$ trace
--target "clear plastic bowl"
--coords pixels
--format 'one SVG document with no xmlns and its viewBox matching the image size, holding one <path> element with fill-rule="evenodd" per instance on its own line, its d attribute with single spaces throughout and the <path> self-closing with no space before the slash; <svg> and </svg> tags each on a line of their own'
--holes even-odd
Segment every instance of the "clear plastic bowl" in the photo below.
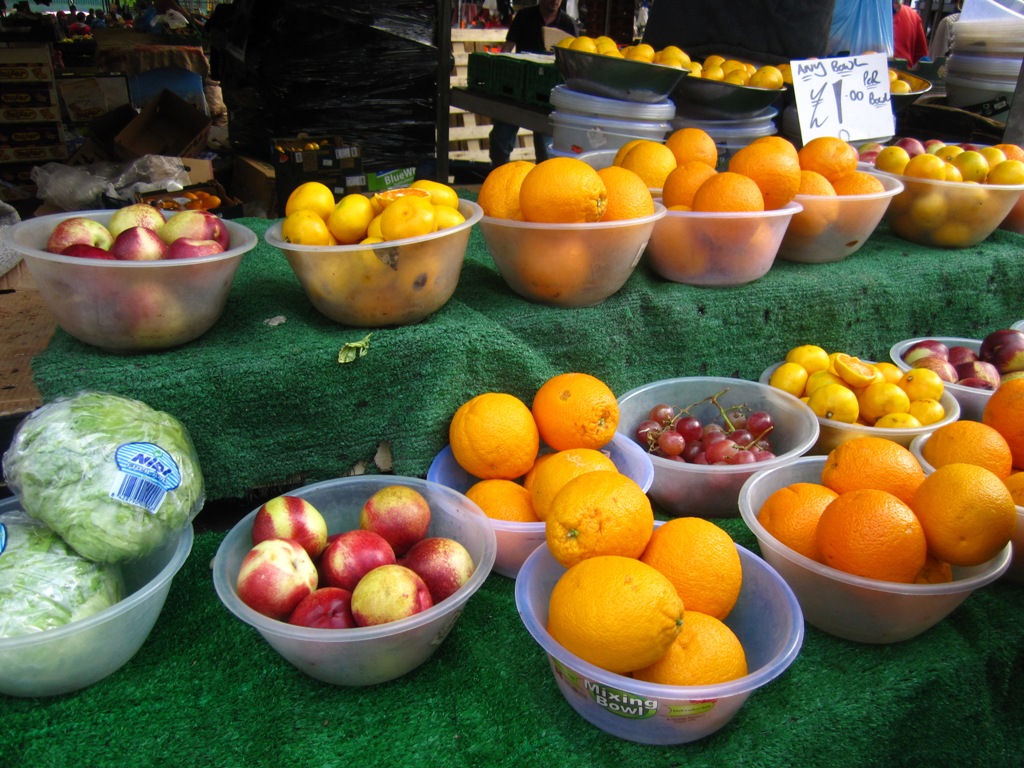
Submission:
<svg viewBox="0 0 1024 768">
<path fill-rule="evenodd" d="M 686 463 L 653 456 L 654 480 L 648 494 L 661 511 L 673 516 L 734 517 L 738 516 L 738 496 L 740 488 L 749 476 L 759 469 L 787 464 L 809 451 L 818 439 L 819 426 L 817 418 L 809 408 L 798 399 L 766 384 L 725 377 L 692 377 L 657 381 L 631 390 L 618 398 L 620 413 L 618 432 L 627 439 L 635 441 L 635 431 L 655 405 L 664 403 L 679 407 L 685 407 L 726 389 L 728 393 L 720 399 L 724 407 L 745 404 L 753 410 L 765 409 L 774 417 L 775 431 L 771 438 L 776 458 L 752 464 L 711 466 Z M 690 411 L 704 422 L 719 421 L 717 409 L 709 403 L 703 403 Z"/>
<path fill-rule="evenodd" d="M 945 388 L 957 401 L 960 407 L 960 419 L 980 422 L 986 404 L 991 396 L 991 391 L 966 386 L 953 383 L 946 383 Z M 977 352 L 982 344 L 979 340 L 955 337 L 943 337 L 934 336 L 914 338 L 902 341 L 892 346 L 890 350 L 890 357 L 894 364 L 904 371 L 908 370 L 912 367 L 901 358 L 909 348 L 918 342 L 928 339 L 933 339 L 941 342 L 949 346 L 959 345 L 964 346 Z"/>
<path fill-rule="evenodd" d="M 536 549 L 527 559 L 515 583 L 515 601 L 524 626 L 546 653 L 554 680 L 565 699 L 581 717 L 604 732 L 621 739 L 648 744 L 680 744 L 696 741 L 721 729 L 735 717 L 750 695 L 784 673 L 798 656 L 804 633 L 802 611 L 791 589 L 767 563 L 737 544 L 742 570 L 742 588 L 734 608 L 724 620 L 740 640 L 746 655 L 750 674 L 726 683 L 701 686 L 675 686 L 659 685 L 608 672 L 585 661 L 563 648 L 546 630 L 551 591 L 565 569 L 554 560 L 546 544 Z"/>
<path fill-rule="evenodd" d="M 497 539 L 497 553 L 493 570 L 504 577 L 515 578 L 527 556 L 538 546 L 546 541 L 544 522 L 515 522 L 489 518 Z M 640 445 L 617 432 L 609 444 L 601 450 L 611 458 L 619 471 L 633 480 L 647 493 L 654 481 L 654 471 L 650 456 Z M 446 446 L 433 460 L 427 472 L 427 480 L 441 484 L 463 493 L 479 480 L 460 467 L 454 458 L 450 446 Z"/>
<path fill-rule="evenodd" d="M 1020 320 L 1012 324 L 1011 328 L 1024 331 L 1024 320 Z"/>
<path fill-rule="evenodd" d="M 1012 554 L 1010 564 L 1004 575 L 1005 579 L 1012 582 L 1024 584 L 1024 506 L 1016 505 L 1016 528 L 1011 540 L 1012 546 Z M 934 472 L 934 468 L 923 456 L 923 447 L 931 435 L 920 435 L 911 442 L 910 449 L 921 465 L 926 475 Z"/>
<path fill-rule="evenodd" d="M 782 209 L 752 213 L 706 213 L 687 211 L 669 211 L 656 223 L 647 248 L 647 259 L 654 272 L 667 280 L 693 285 L 712 287 L 733 286 L 751 282 L 766 274 L 774 262 L 787 227 L 795 214 L 803 209 L 798 202 L 789 202 Z"/>
<path fill-rule="evenodd" d="M 129 261 L 75 257 L 49 253 L 45 249 L 50 234 L 60 221 L 81 215 L 107 226 L 115 211 L 110 209 L 50 215 L 28 219 L 11 227 L 6 234 L 7 243 L 23 257 L 43 299 L 61 328 L 76 339 L 108 351 L 129 353 L 160 350 L 185 344 L 204 334 L 221 318 L 241 257 L 258 243 L 255 233 L 233 221 L 223 221 L 230 234 L 229 249 L 221 254 L 196 258 L 149 261 Z"/>
<path fill-rule="evenodd" d="M 401 326 L 419 322 L 443 306 L 454 293 L 461 273 L 471 228 L 482 217 L 482 209 L 473 201 L 459 200 L 459 210 L 466 219 L 460 224 L 431 234 L 368 245 L 312 246 L 291 244 L 281 239 L 281 221 L 276 222 L 265 233 L 265 240 L 283 253 L 314 308 L 332 321 L 355 327 Z"/>
<path fill-rule="evenodd" d="M 872 427 L 860 424 L 845 423 L 815 416 L 820 426 L 817 441 L 808 453 L 814 455 L 826 455 L 843 442 L 862 436 L 875 436 L 891 440 L 907 447 L 914 438 L 921 434 L 929 433 L 941 426 L 957 420 L 960 416 L 960 404 L 947 388 L 940 399 L 946 415 L 939 422 L 918 428 L 905 429 Z M 758 380 L 767 385 L 773 372 L 782 363 L 776 363 L 765 370 Z"/>
<path fill-rule="evenodd" d="M 942 181 L 896 176 L 903 184 L 905 189 L 892 199 L 884 217 L 894 234 L 906 240 L 922 245 L 941 248 L 961 248 L 973 246 L 985 240 L 1004 220 L 1016 204 L 1024 190 L 1024 185 L 994 185 Z"/>
<path fill-rule="evenodd" d="M 954 581 L 942 584 L 905 584 L 874 580 L 837 570 L 799 554 L 772 537 L 756 518 L 765 500 L 776 490 L 798 482 L 818 482 L 827 458 L 823 456 L 802 458 L 788 465 L 756 473 L 742 487 L 739 499 L 742 518 L 757 539 L 763 556 L 789 584 L 799 601 L 806 621 L 813 626 L 831 635 L 860 643 L 877 644 L 895 643 L 912 638 L 926 631 L 950 614 L 975 590 L 997 580 L 1006 570 L 1012 557 L 1009 544 L 994 558 L 981 566 L 953 569 Z"/>
<path fill-rule="evenodd" d="M 533 302 L 550 306 L 574 308 L 597 305 L 617 292 L 631 276 L 647 246 L 657 222 L 665 216 L 665 207 L 656 202 L 654 214 L 645 217 L 618 221 L 570 224 L 535 223 L 483 216 L 480 225 L 485 244 L 500 275 L 515 293 Z"/>
<path fill-rule="evenodd" d="M 872 173 L 885 187 L 885 191 L 873 194 L 828 197 L 805 195 L 797 195 L 795 199 L 804 209 L 795 215 L 786 231 L 778 252 L 778 258 L 799 263 L 827 263 L 841 261 L 861 248 L 878 226 L 893 197 L 903 190 L 903 184 L 895 177 Z"/>
<path fill-rule="evenodd" d="M 181 532 L 151 554 L 121 565 L 127 594 L 121 601 L 86 618 L 46 631 L 0 639 L 0 693 L 20 697 L 46 697 L 71 693 L 95 684 L 117 671 L 135 655 L 149 636 L 162 610 L 173 579 L 187 559 L 193 545 L 193 528 L 189 523 Z M 0 522 L 5 514 L 22 508 L 17 499 L 0 500 Z"/>
<path fill-rule="evenodd" d="M 332 685 L 361 686 L 377 684 L 404 675 L 422 664 L 434 653 L 457 622 L 466 603 L 487 579 L 494 563 L 496 544 L 493 530 L 478 507 L 453 489 L 419 479 L 392 475 L 370 475 L 331 479 L 288 492 L 306 499 L 325 516 L 330 534 L 358 528 L 360 511 L 366 500 L 382 487 L 399 484 L 414 488 L 426 497 L 432 514 L 428 535 L 454 538 L 465 546 L 477 566 L 472 576 L 456 593 L 418 614 L 383 625 L 340 629 L 321 629 L 296 626 L 262 615 L 242 602 L 237 593 L 236 580 L 243 558 L 252 547 L 251 532 L 255 509 L 232 528 L 220 545 L 213 562 L 213 580 L 217 594 L 230 613 L 254 628 L 284 659 L 309 676 Z"/>
</svg>

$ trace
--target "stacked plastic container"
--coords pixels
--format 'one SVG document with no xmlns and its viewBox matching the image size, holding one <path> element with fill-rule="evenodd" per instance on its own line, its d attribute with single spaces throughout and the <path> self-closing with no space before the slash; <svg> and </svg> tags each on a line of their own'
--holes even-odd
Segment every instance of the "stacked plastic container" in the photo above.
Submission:
<svg viewBox="0 0 1024 768">
<path fill-rule="evenodd" d="M 552 124 L 552 155 L 591 157 L 610 154 L 612 158 L 618 148 L 635 139 L 646 139 L 662 142 L 670 130 L 676 109 L 674 102 L 667 98 L 652 104 L 601 97 L 573 90 L 563 84 L 551 89 L 550 101 L 554 109 L 550 116 Z"/>
<path fill-rule="evenodd" d="M 729 159 L 735 152 L 759 138 L 776 134 L 777 127 L 774 121 L 778 113 L 774 107 L 770 107 L 762 112 L 749 117 L 730 119 L 698 119 L 678 115 L 672 121 L 672 131 L 688 127 L 694 127 L 702 129 L 715 140 L 718 150 L 718 170 L 723 170 L 727 167 Z"/>
</svg>

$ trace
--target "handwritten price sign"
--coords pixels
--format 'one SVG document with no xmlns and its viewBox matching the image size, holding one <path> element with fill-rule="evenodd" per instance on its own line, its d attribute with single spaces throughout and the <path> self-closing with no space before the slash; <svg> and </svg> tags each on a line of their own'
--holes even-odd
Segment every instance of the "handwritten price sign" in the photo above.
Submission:
<svg viewBox="0 0 1024 768">
<path fill-rule="evenodd" d="M 894 116 L 892 111 L 887 56 L 881 53 L 856 56 L 791 61 L 794 93 L 803 143 L 824 135 L 840 137 L 849 142 L 892 136 L 895 130 Z"/>
</svg>

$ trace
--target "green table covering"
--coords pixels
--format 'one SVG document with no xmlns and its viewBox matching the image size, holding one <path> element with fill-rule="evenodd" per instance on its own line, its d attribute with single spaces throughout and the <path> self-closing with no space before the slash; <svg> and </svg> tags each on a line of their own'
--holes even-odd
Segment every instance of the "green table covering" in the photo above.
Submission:
<svg viewBox="0 0 1024 768">
<path fill-rule="evenodd" d="M 962 768 L 1013 768 L 1022 765 L 1024 741 L 1024 587 L 997 582 L 973 594 L 951 616 L 919 637 L 889 646 L 860 645 L 830 637 L 808 626 L 800 655 L 783 675 L 754 693 L 730 723 L 703 741 L 669 747 L 642 745 L 610 737 L 580 718 L 559 693 L 544 655 L 517 618 L 512 581 L 493 573 L 466 605 L 458 624 L 427 663 L 403 678 L 370 688 L 335 688 L 309 678 L 284 661 L 253 629 L 235 619 L 215 596 L 209 565 L 223 534 L 202 533 L 171 589 L 167 603 L 149 639 L 127 666 L 86 690 L 53 699 L 0 698 L 0 765 L 10 768 L 104 768 L 357 766 L 361 768 L 412 766 L 550 768 L 607 768 L 779 766 L 837 768 L 951 766 Z M 721 522 L 738 542 L 757 551 L 752 535 L 735 519 Z"/>
<path fill-rule="evenodd" d="M 345 475 L 358 466 L 377 472 L 374 459 L 382 442 L 389 444 L 397 474 L 424 476 L 433 457 L 446 445 L 449 419 L 460 404 L 482 391 L 505 391 L 530 402 L 539 384 L 558 372 L 585 371 L 605 380 L 617 394 L 658 379 L 699 375 L 734 376 L 753 380 L 795 344 L 812 343 L 875 360 L 887 359 L 892 343 L 925 334 L 978 338 L 1024 317 L 1024 236 L 999 230 L 977 248 L 949 251 L 918 247 L 890 235 L 885 225 L 853 256 L 837 264 L 809 265 L 778 261 L 766 276 L 742 287 L 715 289 L 673 284 L 654 275 L 643 259 L 623 289 L 596 308 L 552 309 L 527 302 L 507 288 L 491 262 L 478 227 L 473 229 L 459 285 L 450 302 L 419 325 L 373 330 L 367 355 L 341 366 L 337 355 L 344 344 L 361 340 L 368 330 L 337 325 L 312 309 L 283 256 L 261 239 L 269 220 L 241 219 L 260 236 L 260 244 L 244 257 L 221 321 L 202 338 L 182 347 L 154 354 L 118 356 L 90 347 L 58 330 L 47 349 L 33 359 L 34 380 L 45 401 L 88 387 L 136 398 L 182 419 L 195 441 L 211 499 L 260 497 L 273 490 Z"/>
</svg>

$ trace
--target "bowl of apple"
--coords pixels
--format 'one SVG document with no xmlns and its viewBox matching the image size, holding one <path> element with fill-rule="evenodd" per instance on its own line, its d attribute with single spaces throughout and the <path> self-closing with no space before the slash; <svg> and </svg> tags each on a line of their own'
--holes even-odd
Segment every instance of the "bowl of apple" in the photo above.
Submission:
<svg viewBox="0 0 1024 768">
<path fill-rule="evenodd" d="M 255 629 L 284 659 L 309 676 L 334 686 L 368 686 L 401 677 L 429 660 L 455 626 L 465 606 L 487 578 L 495 562 L 496 535 L 481 510 L 460 492 L 422 479 L 388 475 L 342 477 L 308 485 L 269 500 L 240 520 L 223 539 L 213 561 L 214 588 L 223 604 L 238 619 Z"/>
<path fill-rule="evenodd" d="M 56 214 L 28 219 L 9 228 L 5 233 L 6 243 L 23 258 L 45 302 L 61 328 L 76 339 L 107 351 L 126 353 L 154 351 L 183 345 L 205 334 L 221 317 L 236 273 L 244 254 L 256 246 L 257 238 L 250 229 L 200 210 L 183 211 L 166 218 L 161 210 L 143 203 L 119 209 Z"/>
</svg>

